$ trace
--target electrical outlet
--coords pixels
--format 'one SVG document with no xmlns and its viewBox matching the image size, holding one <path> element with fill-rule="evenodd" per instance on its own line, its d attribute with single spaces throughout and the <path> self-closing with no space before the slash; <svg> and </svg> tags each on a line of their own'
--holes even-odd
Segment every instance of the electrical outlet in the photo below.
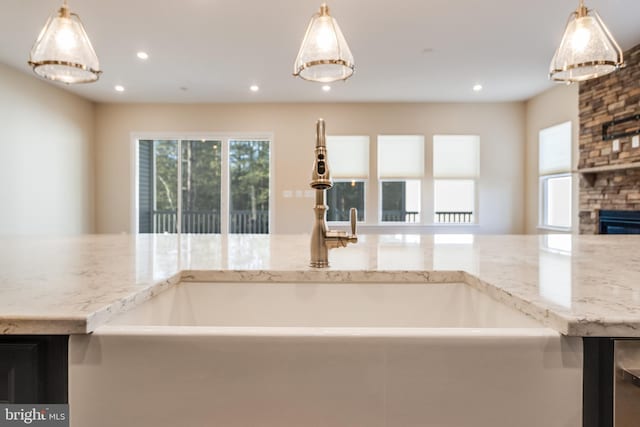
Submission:
<svg viewBox="0 0 640 427">
<path fill-rule="evenodd" d="M 634 135 L 632 138 L 632 148 L 636 148 L 640 147 L 640 135 Z"/>
<path fill-rule="evenodd" d="M 615 152 L 619 152 L 620 150 L 620 140 L 618 139 L 614 139 L 612 143 L 612 151 Z"/>
</svg>

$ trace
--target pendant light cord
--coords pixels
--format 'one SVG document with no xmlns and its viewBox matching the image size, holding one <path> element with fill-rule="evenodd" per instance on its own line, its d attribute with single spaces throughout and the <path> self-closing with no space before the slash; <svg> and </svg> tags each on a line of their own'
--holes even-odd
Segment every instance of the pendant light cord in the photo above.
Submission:
<svg viewBox="0 0 640 427">
<path fill-rule="evenodd" d="M 589 11 L 586 7 L 584 3 L 584 0 L 579 0 L 579 6 L 576 13 L 577 13 L 577 17 L 583 17 L 587 15 Z"/>
<path fill-rule="evenodd" d="M 59 11 L 60 17 L 66 18 L 69 18 L 70 16 L 67 0 L 63 0 L 63 4 Z"/>
</svg>

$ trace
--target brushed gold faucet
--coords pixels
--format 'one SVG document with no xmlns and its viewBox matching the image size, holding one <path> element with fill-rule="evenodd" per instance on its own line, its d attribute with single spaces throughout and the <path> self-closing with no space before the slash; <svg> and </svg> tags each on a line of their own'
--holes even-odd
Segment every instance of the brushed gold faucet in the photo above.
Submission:
<svg viewBox="0 0 640 427">
<path fill-rule="evenodd" d="M 310 186 L 316 190 L 314 211 L 315 219 L 312 231 L 310 249 L 311 259 L 310 266 L 320 268 L 329 267 L 328 252 L 332 248 L 345 247 L 350 243 L 356 243 L 358 239 L 356 233 L 357 209 L 350 208 L 350 217 L 351 233 L 328 229 L 326 223 L 326 212 L 328 208 L 326 204 L 326 190 L 331 188 L 333 184 L 331 178 L 327 155 L 325 129 L 325 123 L 323 119 L 319 119 L 316 124 L 316 139 L 315 156 Z"/>
</svg>

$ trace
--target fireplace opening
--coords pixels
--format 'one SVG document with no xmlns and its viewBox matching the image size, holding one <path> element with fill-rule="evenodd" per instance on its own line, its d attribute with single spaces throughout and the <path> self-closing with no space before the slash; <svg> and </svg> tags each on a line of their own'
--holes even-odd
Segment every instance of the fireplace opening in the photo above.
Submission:
<svg viewBox="0 0 640 427">
<path fill-rule="evenodd" d="M 599 224 L 598 228 L 599 234 L 640 234 L 640 211 L 629 211 L 607 210 L 599 210 Z"/>
</svg>

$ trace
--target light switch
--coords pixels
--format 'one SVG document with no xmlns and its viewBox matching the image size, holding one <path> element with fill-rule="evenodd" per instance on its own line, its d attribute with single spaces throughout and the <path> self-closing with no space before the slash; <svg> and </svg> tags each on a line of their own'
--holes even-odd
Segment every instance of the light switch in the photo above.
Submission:
<svg viewBox="0 0 640 427">
<path fill-rule="evenodd" d="M 619 152 L 620 150 L 620 140 L 618 139 L 614 139 L 612 145 L 612 151 L 615 152 Z"/>
<path fill-rule="evenodd" d="M 293 195 L 292 191 L 290 190 L 284 190 L 283 193 L 283 198 L 291 198 Z"/>
<path fill-rule="evenodd" d="M 634 135 L 632 138 L 632 148 L 636 148 L 640 147 L 640 135 Z"/>
<path fill-rule="evenodd" d="M 295 192 L 295 196 L 296 198 L 300 198 L 303 197 L 303 191 L 301 190 L 296 190 Z"/>
<path fill-rule="evenodd" d="M 314 198 L 315 196 L 315 190 L 305 190 L 304 193 L 304 197 L 307 198 Z"/>
</svg>

